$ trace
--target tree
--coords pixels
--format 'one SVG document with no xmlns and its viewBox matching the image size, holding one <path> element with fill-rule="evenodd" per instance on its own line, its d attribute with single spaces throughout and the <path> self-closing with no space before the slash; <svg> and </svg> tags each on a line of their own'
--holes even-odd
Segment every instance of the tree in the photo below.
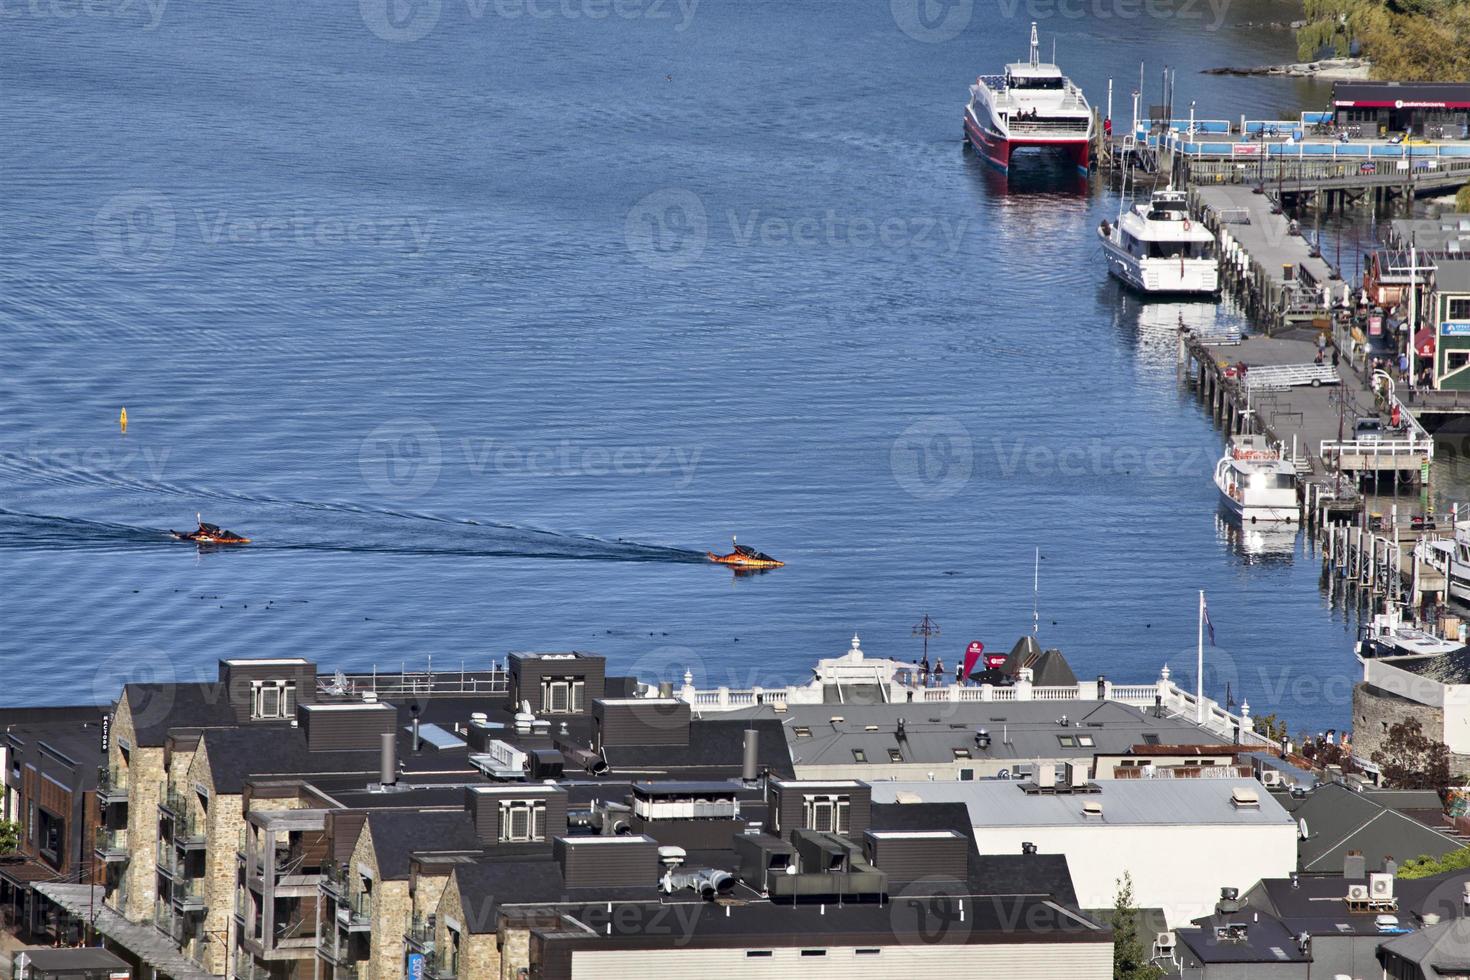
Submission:
<svg viewBox="0 0 1470 980">
<path fill-rule="evenodd" d="M 1470 213 L 1470 184 L 1467 184 L 1456 193 L 1456 211 L 1462 213 Z"/>
<path fill-rule="evenodd" d="M 1117 882 L 1117 891 L 1111 920 L 1114 936 L 1114 980 L 1160 980 L 1166 971 L 1150 962 L 1149 949 L 1139 936 L 1139 911 L 1134 905 L 1133 885 L 1130 873 L 1126 871 Z"/>
<path fill-rule="evenodd" d="M 1398 866 L 1397 876 L 1406 879 L 1414 879 L 1428 877 L 1450 871 L 1460 871 L 1470 867 L 1470 848 L 1461 848 L 1437 857 L 1423 855 L 1407 861 Z"/>
<path fill-rule="evenodd" d="M 1372 754 L 1372 761 L 1379 766 L 1384 780 L 1392 787 L 1410 789 L 1442 789 L 1449 785 L 1450 775 L 1449 749 L 1445 743 L 1432 740 L 1423 731 L 1418 719 L 1410 718 L 1391 725 L 1384 746 Z"/>
<path fill-rule="evenodd" d="M 1258 716 L 1253 719 L 1253 731 L 1279 743 L 1284 743 L 1287 738 L 1287 724 L 1274 713 Z"/>
<path fill-rule="evenodd" d="M 20 839 L 20 826 L 16 822 L 0 820 L 0 855 L 13 853 L 18 847 Z"/>
</svg>

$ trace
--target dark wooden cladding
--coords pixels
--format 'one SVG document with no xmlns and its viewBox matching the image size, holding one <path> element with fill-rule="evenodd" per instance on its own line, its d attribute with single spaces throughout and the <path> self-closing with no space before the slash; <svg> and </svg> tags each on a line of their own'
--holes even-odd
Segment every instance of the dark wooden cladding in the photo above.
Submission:
<svg viewBox="0 0 1470 980">
<path fill-rule="evenodd" d="M 252 683 L 256 681 L 289 680 L 295 683 L 294 696 L 298 705 L 316 701 L 316 664 L 308 661 L 266 660 L 255 661 L 243 660 L 237 661 L 219 660 L 219 678 L 239 722 L 249 721 L 251 717 L 252 695 Z"/>
<path fill-rule="evenodd" d="M 690 739 L 691 710 L 687 703 L 674 699 L 631 699 L 627 700 L 596 700 L 592 704 L 595 737 L 598 747 L 641 746 L 687 746 Z"/>
<path fill-rule="evenodd" d="M 887 873 L 891 881 L 910 882 L 929 877 L 962 877 L 963 869 L 967 868 L 969 840 L 953 831 L 913 834 L 886 832 L 876 833 L 870 830 L 864 836 L 865 851 L 871 864 Z"/>
<path fill-rule="evenodd" d="M 324 833 L 328 841 L 327 857 L 336 863 L 345 865 L 350 860 L 362 828 L 368 816 L 367 811 L 357 810 L 335 810 L 325 814 Z"/>
<path fill-rule="evenodd" d="M 567 679 L 583 682 L 583 711 L 596 700 L 605 697 L 605 659 L 600 656 L 576 653 L 571 655 L 546 655 L 513 653 L 508 657 L 512 702 L 517 708 L 523 700 L 530 703 L 532 712 L 537 714 L 550 713 L 549 706 L 543 703 L 542 682 L 547 679 Z"/>
<path fill-rule="evenodd" d="M 298 724 L 310 751 L 378 751 L 381 747 L 381 734 L 395 732 L 397 720 L 397 709 L 385 703 L 325 705 L 299 704 L 297 711 Z"/>
<path fill-rule="evenodd" d="M 501 804 L 510 801 L 545 800 L 545 838 L 539 842 L 513 842 L 517 846 L 535 845 L 528 849 L 542 851 L 552 839 L 566 834 L 568 827 L 568 799 L 566 791 L 560 786 L 540 784 L 504 784 L 491 787 L 467 787 L 465 796 L 466 808 L 474 824 L 477 837 L 488 846 L 499 848 L 511 846 L 511 842 L 501 842 L 500 814 Z"/>
<path fill-rule="evenodd" d="M 804 827 L 805 798 L 809 796 L 836 796 L 849 798 L 848 825 L 842 836 L 860 842 L 871 824 L 871 789 L 867 784 L 859 782 L 784 781 L 771 779 L 767 785 L 767 801 L 769 808 L 768 829 L 778 836 L 788 839 L 792 831 L 799 829 L 814 829 Z"/>
<path fill-rule="evenodd" d="M 553 857 L 561 865 L 564 882 L 569 887 L 620 887 L 652 884 L 657 881 L 659 873 L 658 841 L 648 836 L 556 838 L 553 844 Z"/>
</svg>

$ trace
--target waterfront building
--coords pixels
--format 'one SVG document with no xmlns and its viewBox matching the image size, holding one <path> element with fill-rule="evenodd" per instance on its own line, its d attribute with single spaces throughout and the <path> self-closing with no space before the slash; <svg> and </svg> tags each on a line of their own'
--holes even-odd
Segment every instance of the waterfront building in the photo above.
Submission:
<svg viewBox="0 0 1470 980">
<path fill-rule="evenodd" d="M 1438 259 L 1427 296 L 1429 332 L 1435 347 L 1435 388 L 1470 390 L 1470 326 L 1470 259 Z"/>
<path fill-rule="evenodd" d="M 1470 137 L 1470 83 L 1450 82 L 1355 81 L 1337 81 L 1333 85 L 1333 120 L 1340 127 L 1360 127 L 1362 137 L 1369 139 L 1404 132 L 1433 139 L 1462 139 Z"/>
</svg>

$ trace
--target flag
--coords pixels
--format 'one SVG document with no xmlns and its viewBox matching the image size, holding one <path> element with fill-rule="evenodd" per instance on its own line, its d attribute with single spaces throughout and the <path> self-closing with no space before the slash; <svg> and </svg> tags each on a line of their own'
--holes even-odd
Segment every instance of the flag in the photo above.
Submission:
<svg viewBox="0 0 1470 980">
<path fill-rule="evenodd" d="M 968 645 L 963 664 L 963 678 L 968 678 L 972 672 L 984 650 L 984 646 L 982 642 L 978 641 L 973 641 Z"/>
<path fill-rule="evenodd" d="M 1204 621 L 1208 634 L 1211 647 L 1216 645 L 1214 628 L 1208 612 L 1207 604 L 1202 600 L 1201 608 Z"/>
</svg>

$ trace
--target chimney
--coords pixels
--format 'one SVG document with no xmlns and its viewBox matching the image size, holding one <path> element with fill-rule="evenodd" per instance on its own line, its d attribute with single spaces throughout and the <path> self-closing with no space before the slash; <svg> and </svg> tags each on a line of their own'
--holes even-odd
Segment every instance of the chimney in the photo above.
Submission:
<svg viewBox="0 0 1470 980">
<path fill-rule="evenodd" d="M 1343 875 L 1345 879 L 1352 880 L 1362 879 L 1366 877 L 1366 861 L 1361 852 L 1356 850 L 1351 850 L 1344 856 L 1343 867 Z"/>
<path fill-rule="evenodd" d="M 1396 875 L 1398 866 L 1392 855 L 1385 855 L 1383 862 L 1382 869 L 1383 873 L 1390 875 Z"/>
<path fill-rule="evenodd" d="M 1227 915 L 1239 912 L 1243 906 L 1238 897 L 1239 893 L 1237 888 L 1231 887 L 1222 887 L 1220 899 L 1216 906 L 1216 913 L 1222 915 Z"/>
<path fill-rule="evenodd" d="M 1022 842 L 1022 855 L 1035 855 L 1037 852 L 1037 845 L 1031 842 Z"/>
<path fill-rule="evenodd" d="M 380 783 L 384 788 L 396 785 L 397 779 L 396 733 L 386 732 L 380 735 L 381 756 L 380 767 Z"/>
<path fill-rule="evenodd" d="M 758 776 L 758 732 L 754 729 L 746 729 L 743 734 L 742 780 L 747 783 L 754 783 Z"/>
<path fill-rule="evenodd" d="M 660 681 L 658 688 L 658 696 L 663 699 L 669 699 L 673 697 L 673 685 L 671 681 Z"/>
<path fill-rule="evenodd" d="M 411 754 L 418 755 L 420 751 L 420 721 L 419 714 L 420 710 L 417 704 L 410 705 L 410 711 L 412 719 L 411 724 Z"/>
</svg>

